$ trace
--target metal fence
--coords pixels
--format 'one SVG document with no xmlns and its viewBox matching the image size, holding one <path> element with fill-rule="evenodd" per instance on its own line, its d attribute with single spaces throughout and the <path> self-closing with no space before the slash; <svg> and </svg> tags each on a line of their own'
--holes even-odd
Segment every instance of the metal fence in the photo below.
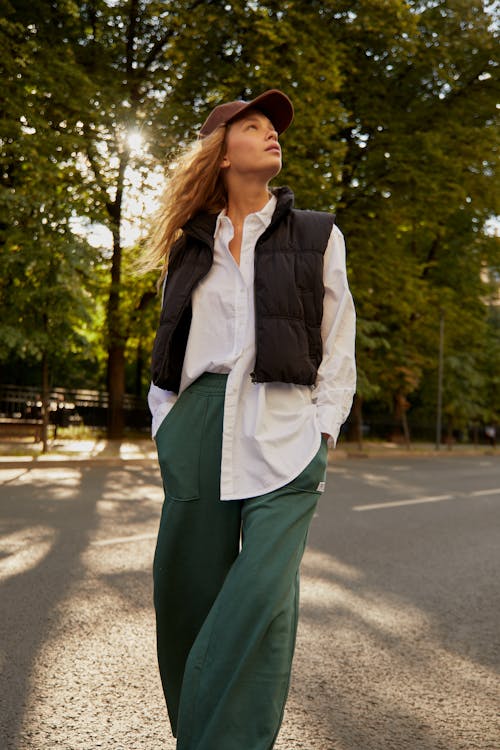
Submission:
<svg viewBox="0 0 500 750">
<path fill-rule="evenodd" d="M 57 414 L 62 424 L 82 424 L 93 427 L 105 427 L 107 423 L 108 394 L 104 391 L 85 389 L 68 389 L 56 387 L 50 390 L 49 396 L 51 416 L 54 420 Z M 0 418 L 17 418 L 22 419 L 39 418 L 41 414 L 41 395 L 39 390 L 30 387 L 10 385 L 0 385 Z M 130 394 L 125 394 L 123 404 L 126 427 L 147 430 L 150 425 L 150 415 L 146 400 Z"/>
</svg>

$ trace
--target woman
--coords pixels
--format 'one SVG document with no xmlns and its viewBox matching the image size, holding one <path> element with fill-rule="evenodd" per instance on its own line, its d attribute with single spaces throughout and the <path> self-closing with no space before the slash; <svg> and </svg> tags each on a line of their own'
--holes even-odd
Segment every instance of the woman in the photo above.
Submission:
<svg viewBox="0 0 500 750">
<path fill-rule="evenodd" d="M 292 102 L 280 91 L 270 90 L 250 102 L 234 101 L 216 107 L 202 126 L 199 139 L 172 172 L 150 253 L 151 264 L 163 263 L 163 307 L 153 352 L 153 379 L 149 399 L 165 494 L 154 563 L 154 595 L 159 666 L 172 729 L 179 750 L 271 750 L 280 727 L 289 684 L 298 613 L 298 573 L 309 525 L 325 481 L 328 437 L 334 442 L 350 408 L 355 385 L 354 352 L 354 309 L 346 278 L 343 237 L 329 214 L 294 210 L 291 190 L 267 187 L 282 167 L 279 136 L 293 121 Z"/>
</svg>

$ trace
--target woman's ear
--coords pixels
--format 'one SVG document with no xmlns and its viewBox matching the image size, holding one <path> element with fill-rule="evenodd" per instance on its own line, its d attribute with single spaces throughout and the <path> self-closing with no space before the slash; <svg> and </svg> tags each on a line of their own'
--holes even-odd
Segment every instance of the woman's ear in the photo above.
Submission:
<svg viewBox="0 0 500 750">
<path fill-rule="evenodd" d="M 223 168 L 227 168 L 230 166 L 230 162 L 228 156 L 226 155 L 225 154 L 221 162 L 220 166 L 221 170 Z"/>
</svg>

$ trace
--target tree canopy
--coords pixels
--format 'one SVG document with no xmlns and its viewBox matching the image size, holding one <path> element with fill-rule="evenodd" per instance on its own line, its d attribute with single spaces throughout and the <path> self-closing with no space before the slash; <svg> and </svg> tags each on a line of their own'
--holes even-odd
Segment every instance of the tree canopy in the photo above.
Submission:
<svg viewBox="0 0 500 750">
<path fill-rule="evenodd" d="M 402 422 L 409 407 L 426 418 L 435 410 L 440 316 L 445 318 L 445 413 L 451 425 L 498 420 L 499 320 L 496 294 L 500 278 L 497 224 L 499 192 L 496 174 L 498 131 L 495 107 L 498 87 L 496 4 L 481 0 L 285 1 L 176 0 L 152 1 L 1 0 L 0 39 L 2 45 L 0 227 L 1 299 L 0 362 L 48 360 L 52 373 L 106 383 L 110 396 L 110 436 L 121 435 L 123 393 L 138 389 L 137 378 L 148 379 L 142 363 L 153 337 L 157 306 L 153 304 L 154 279 L 131 277 L 126 232 L 129 208 L 161 172 L 179 144 L 193 137 L 212 106 L 227 99 L 248 98 L 276 86 L 293 98 L 296 122 L 283 137 L 285 167 L 277 181 L 293 187 L 298 207 L 332 210 L 347 239 L 349 274 L 358 312 L 358 405 L 380 402 Z M 95 248 L 84 227 L 106 226 L 111 243 Z"/>
</svg>

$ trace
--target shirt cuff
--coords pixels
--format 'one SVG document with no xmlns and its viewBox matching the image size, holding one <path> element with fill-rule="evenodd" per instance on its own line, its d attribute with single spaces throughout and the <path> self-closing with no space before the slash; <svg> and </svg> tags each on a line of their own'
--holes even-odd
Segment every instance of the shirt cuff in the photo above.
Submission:
<svg viewBox="0 0 500 750">
<path fill-rule="evenodd" d="M 341 417 L 340 410 L 334 406 L 323 405 L 323 406 L 317 408 L 317 422 L 320 432 L 330 434 L 329 444 L 335 448 L 341 427 L 344 421 Z"/>
<path fill-rule="evenodd" d="M 172 408 L 177 399 L 177 394 L 160 388 L 152 383 L 148 395 L 148 403 L 152 416 L 152 423 L 151 430 L 153 439 L 154 438 L 161 424 L 166 416 Z"/>
</svg>

